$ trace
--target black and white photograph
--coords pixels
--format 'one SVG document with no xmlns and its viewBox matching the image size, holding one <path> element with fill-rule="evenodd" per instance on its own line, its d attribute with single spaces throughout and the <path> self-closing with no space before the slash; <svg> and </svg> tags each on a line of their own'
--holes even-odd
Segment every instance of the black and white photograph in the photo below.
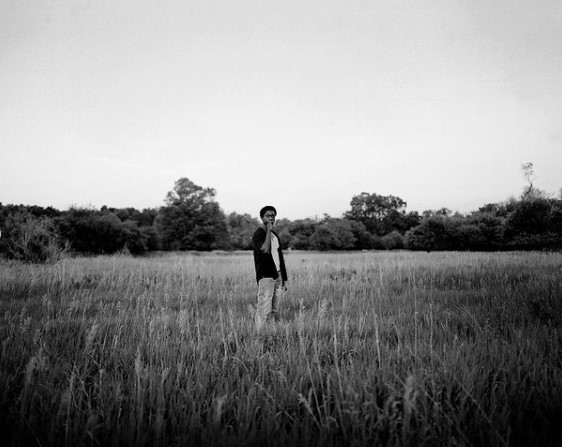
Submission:
<svg viewBox="0 0 562 447">
<path fill-rule="evenodd" d="M 562 2 L 547 0 L 0 0 L 0 444 L 12 447 L 349 446 L 562 447 Z"/>
</svg>

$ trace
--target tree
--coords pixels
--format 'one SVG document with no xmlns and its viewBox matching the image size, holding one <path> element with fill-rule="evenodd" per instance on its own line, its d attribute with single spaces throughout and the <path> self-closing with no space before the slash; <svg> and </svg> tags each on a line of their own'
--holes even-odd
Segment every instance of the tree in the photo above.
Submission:
<svg viewBox="0 0 562 447">
<path fill-rule="evenodd" d="M 523 175 L 528 184 L 527 190 L 522 193 L 522 200 L 533 196 L 534 187 L 533 183 L 535 179 L 534 166 L 532 162 L 528 162 L 521 165 L 521 168 L 523 172 Z"/>
<path fill-rule="evenodd" d="M 240 214 L 233 212 L 227 217 L 228 230 L 231 244 L 233 249 L 247 250 L 252 249 L 252 237 L 255 230 L 260 225 L 259 221 L 248 214 Z"/>
<path fill-rule="evenodd" d="M 61 215 L 57 220 L 59 232 L 63 238 L 69 241 L 73 251 L 90 254 L 109 254 L 124 249 L 130 234 L 129 230 L 123 222 L 112 212 L 107 209 L 103 211 L 92 208 L 83 208 L 73 207 Z"/>
<path fill-rule="evenodd" d="M 544 191 L 540 189 L 535 187 L 534 184 L 536 177 L 534 169 L 534 166 L 532 162 L 528 162 L 521 165 L 521 168 L 523 172 L 523 176 L 526 181 L 528 185 L 521 195 L 521 200 L 531 200 L 541 198 L 547 198 L 548 194 Z"/>
<path fill-rule="evenodd" d="M 154 242 L 154 231 L 152 227 L 140 227 L 134 220 L 127 220 L 123 222 L 124 238 L 124 244 L 123 249 L 127 250 L 134 255 L 138 255 L 155 248 L 156 244 Z"/>
<path fill-rule="evenodd" d="M 289 231 L 289 227 L 291 223 L 289 219 L 284 218 L 282 219 L 276 220 L 275 225 L 275 230 L 279 237 L 280 246 L 284 250 L 289 248 L 291 241 L 291 235 Z"/>
<path fill-rule="evenodd" d="M 424 250 L 428 251 L 433 250 L 445 250 L 450 248 L 449 240 L 450 240 L 447 224 L 447 218 L 443 216 L 431 216 L 422 220 L 421 224 L 406 233 L 406 247 L 413 250 Z"/>
<path fill-rule="evenodd" d="M 562 247 L 562 200 L 552 199 L 548 199 L 539 197 L 534 199 L 527 198 L 516 203 L 514 209 L 509 215 L 506 222 L 506 238 L 509 245 L 514 248 L 523 249 L 550 249 Z"/>
<path fill-rule="evenodd" d="M 346 218 L 363 223 L 369 232 L 379 235 L 387 234 L 395 229 L 400 230 L 402 226 L 402 220 L 405 216 L 405 212 L 406 202 L 400 198 L 392 195 L 386 196 L 364 192 L 353 197 L 350 203 L 352 209 L 345 214 Z"/>
<path fill-rule="evenodd" d="M 131 207 L 123 208 L 112 208 L 104 205 L 100 210 L 103 213 L 113 213 L 122 221 L 126 235 L 125 248 L 129 250 L 132 254 L 140 254 L 146 251 L 157 250 L 159 247 L 159 243 L 154 223 L 156 217 L 158 213 L 158 209 L 146 208 L 141 211 Z"/>
<path fill-rule="evenodd" d="M 480 207 L 479 207 L 476 213 L 488 214 L 502 218 L 506 218 L 510 211 L 510 209 L 506 203 L 489 203 Z"/>
<path fill-rule="evenodd" d="M 182 178 L 176 181 L 172 191 L 168 192 L 165 201 L 166 205 L 160 209 L 156 218 L 155 224 L 161 239 L 162 247 L 169 250 L 200 250 L 229 249 L 230 245 L 226 218 L 219 206 L 214 200 L 215 190 L 211 188 L 204 188 L 197 185 L 187 178 Z"/>
<path fill-rule="evenodd" d="M 562 234 L 562 198 L 560 199 L 554 199 L 550 201 L 552 206 L 549 218 L 549 227 L 550 231 L 560 234 Z"/>
<path fill-rule="evenodd" d="M 310 238 L 310 247 L 315 250 L 350 250 L 354 248 L 356 243 L 356 239 L 353 233 L 351 225 L 349 221 L 345 219 L 332 218 L 329 216 L 325 215 L 324 219 L 316 227 L 314 232 Z"/>
<path fill-rule="evenodd" d="M 361 250 L 373 249 L 382 248 L 381 238 L 368 232 L 364 224 L 361 222 L 347 219 L 347 223 L 349 221 L 350 229 L 355 239 L 355 244 L 354 249 Z"/>
<path fill-rule="evenodd" d="M 482 233 L 481 227 L 470 223 L 465 219 L 453 219 L 453 224 L 449 226 L 450 236 L 450 249 L 459 250 L 479 250 L 484 248 L 486 241 Z"/>
<path fill-rule="evenodd" d="M 504 212 L 505 207 L 494 207 L 486 205 L 478 211 L 474 212 L 466 219 L 468 224 L 473 225 L 479 229 L 481 240 L 481 246 L 472 248 L 486 250 L 497 249 L 502 247 L 504 243 L 505 224 L 506 220 Z"/>
<path fill-rule="evenodd" d="M 391 233 L 387 234 L 381 238 L 381 242 L 383 246 L 386 250 L 400 249 L 404 248 L 404 241 L 405 237 L 397 231 L 392 231 Z"/>
<path fill-rule="evenodd" d="M 34 263 L 55 262 L 59 260 L 68 250 L 68 246 L 63 243 L 51 218 L 43 216 L 38 218 L 25 211 L 18 211 L 7 216 L 2 225 L 4 232 L 2 236 L 5 242 L 6 253 L 9 258 L 16 259 L 21 261 Z"/>
<path fill-rule="evenodd" d="M 288 227 L 288 230 L 290 234 L 290 248 L 301 250 L 306 250 L 310 249 L 310 238 L 315 231 L 318 222 L 312 219 L 308 218 L 306 219 L 302 219 L 296 220 L 290 223 Z"/>
<path fill-rule="evenodd" d="M 508 233 L 512 234 L 523 233 L 540 234 L 549 230 L 549 220 L 552 208 L 551 202 L 547 199 L 538 198 L 533 200 L 529 199 L 518 202 L 513 212 L 507 218 Z"/>
<path fill-rule="evenodd" d="M 421 218 L 417 212 L 412 212 L 406 213 L 402 209 L 401 211 L 393 209 L 389 211 L 387 216 L 383 218 L 381 224 L 382 234 L 386 235 L 395 232 L 403 234 L 410 229 L 420 224 Z"/>
<path fill-rule="evenodd" d="M 422 214 L 423 218 L 427 218 L 435 216 L 447 217 L 451 215 L 452 215 L 452 211 L 449 209 L 445 207 L 435 210 L 424 210 Z"/>
</svg>

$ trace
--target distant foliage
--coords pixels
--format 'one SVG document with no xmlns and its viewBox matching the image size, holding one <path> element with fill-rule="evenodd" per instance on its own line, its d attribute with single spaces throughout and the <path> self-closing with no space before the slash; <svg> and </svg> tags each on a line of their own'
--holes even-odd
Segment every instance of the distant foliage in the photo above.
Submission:
<svg viewBox="0 0 562 447">
<path fill-rule="evenodd" d="M 444 250 L 449 248 L 448 239 L 447 224 L 446 217 L 431 216 L 423 219 L 421 223 L 406 234 L 406 243 L 409 248 L 415 250 Z"/>
<path fill-rule="evenodd" d="M 390 195 L 386 196 L 364 192 L 353 197 L 350 204 L 351 208 L 345 215 L 346 218 L 354 221 L 363 223 L 368 231 L 373 234 L 380 236 L 396 231 L 403 233 L 418 224 L 420 219 L 417 212 L 407 213 L 405 211 L 407 203 L 399 197 Z"/>
<path fill-rule="evenodd" d="M 100 210 L 89 208 L 82 208 L 72 207 L 57 219 L 60 236 L 69 241 L 73 251 L 88 254 L 108 254 L 120 251 L 127 251 L 133 254 L 140 254 L 146 251 L 157 248 L 156 236 L 151 225 L 140 226 L 126 214 L 120 213 L 125 220 L 121 220 L 116 212 L 105 207 Z"/>
<path fill-rule="evenodd" d="M 301 220 L 296 220 L 290 223 L 288 230 L 290 235 L 290 247 L 297 250 L 310 250 L 310 238 L 315 232 L 317 224 L 316 220 L 310 219 L 299 219 Z"/>
<path fill-rule="evenodd" d="M 58 261 L 68 250 L 68 246 L 64 244 L 57 232 L 53 220 L 47 217 L 35 217 L 29 213 L 21 212 L 17 212 L 9 215 L 3 224 L 4 230 L 3 236 L 6 242 L 5 249 L 9 258 L 21 261 L 35 263 L 52 263 Z"/>
<path fill-rule="evenodd" d="M 211 188 L 202 188 L 186 178 L 181 178 L 175 184 L 173 190 L 168 193 L 165 201 L 166 205 L 159 210 L 155 223 L 160 237 L 163 250 L 204 250 L 227 249 L 231 247 L 226 217 L 214 199 L 216 192 Z"/>
<path fill-rule="evenodd" d="M 406 247 L 415 250 L 493 250 L 558 249 L 562 248 L 562 200 L 539 197 L 514 201 L 507 204 L 489 204 L 467 216 L 457 215 L 452 216 L 441 213 L 427 213 L 421 223 L 406 234 Z"/>
<path fill-rule="evenodd" d="M 277 220 L 275 226 L 275 230 L 279 236 L 281 248 L 285 249 L 289 248 L 291 240 L 291 235 L 289 231 L 289 227 L 291 223 L 288 219 L 283 218 Z"/>
<path fill-rule="evenodd" d="M 477 211 L 468 216 L 465 220 L 467 224 L 475 228 L 479 235 L 479 245 L 477 248 L 484 250 L 494 250 L 500 248 L 505 242 L 505 217 L 497 213 Z"/>
<path fill-rule="evenodd" d="M 4 206 L 0 205 L 0 229 L 2 233 L 0 240 L 0 253 L 7 257 L 33 262 L 46 262 L 57 259 L 67 252 L 86 254 L 106 254 L 122 251 L 138 254 L 158 248 L 158 238 L 153 226 L 155 211 L 149 210 L 138 211 L 131 208 L 120 210 L 105 207 L 101 209 L 72 207 L 68 210 L 61 212 L 52 208 L 30 207 L 10 205 Z"/>
<path fill-rule="evenodd" d="M 559 201 L 540 198 L 535 199 L 519 201 L 513 211 L 507 218 L 507 229 L 509 234 L 516 234 L 520 233 L 537 234 L 553 231 L 560 229 L 552 218 L 556 221 L 556 216 L 560 215 L 560 208 Z"/>
<path fill-rule="evenodd" d="M 383 246 L 386 250 L 403 249 L 405 245 L 405 237 L 397 231 L 395 230 L 381 238 L 381 242 Z"/>
<path fill-rule="evenodd" d="M 125 244 L 125 230 L 119 218 L 113 213 L 108 212 L 104 213 L 94 209 L 84 208 L 71 208 L 64 216 L 59 219 L 59 229 L 62 236 L 66 239 L 70 241 L 73 250 L 83 253 L 94 254 L 102 254 L 113 253 L 123 248 Z"/>
<path fill-rule="evenodd" d="M 502 203 L 488 203 L 468 215 L 454 213 L 447 208 L 405 213 L 406 202 L 398 197 L 364 193 L 353 197 L 350 203 L 351 209 L 341 217 L 324 216 L 320 219 L 277 220 L 275 228 L 283 249 L 327 251 L 364 250 L 397 250 L 402 249 L 431 251 L 445 250 L 482 251 L 513 250 L 562 250 L 562 199 L 547 198 L 529 183 L 528 191 L 518 200 L 513 199 Z M 12 205 L 0 205 L 0 255 L 39 262 L 58 258 L 57 250 L 86 254 L 108 254 L 122 251 L 137 255 L 156 250 L 250 250 L 252 234 L 261 223 L 259 219 L 249 214 L 232 213 L 226 216 L 216 201 L 214 189 L 200 187 L 185 177 L 178 180 L 165 199 L 165 205 L 158 209 L 110 208 L 104 206 L 100 209 L 73 207 L 66 211 L 34 206 Z"/>
<path fill-rule="evenodd" d="M 350 250 L 355 248 L 356 239 L 351 228 L 351 225 L 348 220 L 331 218 L 329 216 L 325 216 L 324 220 L 317 225 L 314 232 L 310 238 L 310 247 L 314 250 Z"/>
<path fill-rule="evenodd" d="M 508 238 L 508 245 L 514 248 L 521 249 L 527 249 L 562 248 L 562 200 L 556 199 L 548 199 L 541 197 L 519 201 L 506 219 L 506 234 Z"/>
<path fill-rule="evenodd" d="M 255 230 L 260 224 L 259 220 L 248 214 L 238 214 L 234 212 L 227 216 L 227 223 L 230 240 L 231 245 L 233 249 L 244 250 L 248 250 L 252 248 L 252 237 Z"/>
</svg>

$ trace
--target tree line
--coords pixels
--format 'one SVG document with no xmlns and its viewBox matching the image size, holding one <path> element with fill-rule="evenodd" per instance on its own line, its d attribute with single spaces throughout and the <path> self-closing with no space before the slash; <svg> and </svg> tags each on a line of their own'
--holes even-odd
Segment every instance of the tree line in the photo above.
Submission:
<svg viewBox="0 0 562 447">
<path fill-rule="evenodd" d="M 251 248 L 252 233 L 260 224 L 260 220 L 248 214 L 231 213 L 226 215 L 215 200 L 216 190 L 197 185 L 187 178 L 180 178 L 166 196 L 162 207 L 139 210 L 134 208 L 86 207 L 72 207 L 64 211 L 49 207 L 0 204 L 0 256 L 34 262 L 53 261 L 70 252 L 80 254 L 106 254 L 125 252 L 137 255 L 153 251 L 220 250 L 247 250 Z M 309 218 L 293 220 L 279 219 L 275 225 L 284 249 L 329 251 L 334 250 L 388 250 L 399 249 L 422 250 L 493 250 L 562 249 L 562 199 L 551 198 L 530 188 L 519 198 L 500 203 L 489 203 L 466 215 L 454 213 L 447 209 L 406 212 L 406 202 L 399 197 L 363 192 L 352 197 L 349 210 L 340 217 Z"/>
</svg>

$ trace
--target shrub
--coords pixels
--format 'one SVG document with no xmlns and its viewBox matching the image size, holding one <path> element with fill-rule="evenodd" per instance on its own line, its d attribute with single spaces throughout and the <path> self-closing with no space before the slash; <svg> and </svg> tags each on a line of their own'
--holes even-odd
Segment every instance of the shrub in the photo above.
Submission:
<svg viewBox="0 0 562 447">
<path fill-rule="evenodd" d="M 28 213 L 16 213 L 9 216 L 4 223 L 7 240 L 6 246 L 7 250 L 7 255 L 9 258 L 27 262 L 37 263 L 54 262 L 58 261 L 69 249 L 68 244 L 64 244 L 56 230 L 55 226 L 52 219 L 45 217 L 37 218 Z"/>
<path fill-rule="evenodd" d="M 397 231 L 393 231 L 386 235 L 381 238 L 381 242 L 383 246 L 386 250 L 400 249 L 404 248 L 404 237 Z"/>
<path fill-rule="evenodd" d="M 418 226 L 410 230 L 406 234 L 406 244 L 409 249 L 416 250 L 443 250 L 448 248 L 448 241 L 449 237 L 446 222 L 446 218 L 441 216 L 430 216 L 422 221 Z"/>
</svg>

